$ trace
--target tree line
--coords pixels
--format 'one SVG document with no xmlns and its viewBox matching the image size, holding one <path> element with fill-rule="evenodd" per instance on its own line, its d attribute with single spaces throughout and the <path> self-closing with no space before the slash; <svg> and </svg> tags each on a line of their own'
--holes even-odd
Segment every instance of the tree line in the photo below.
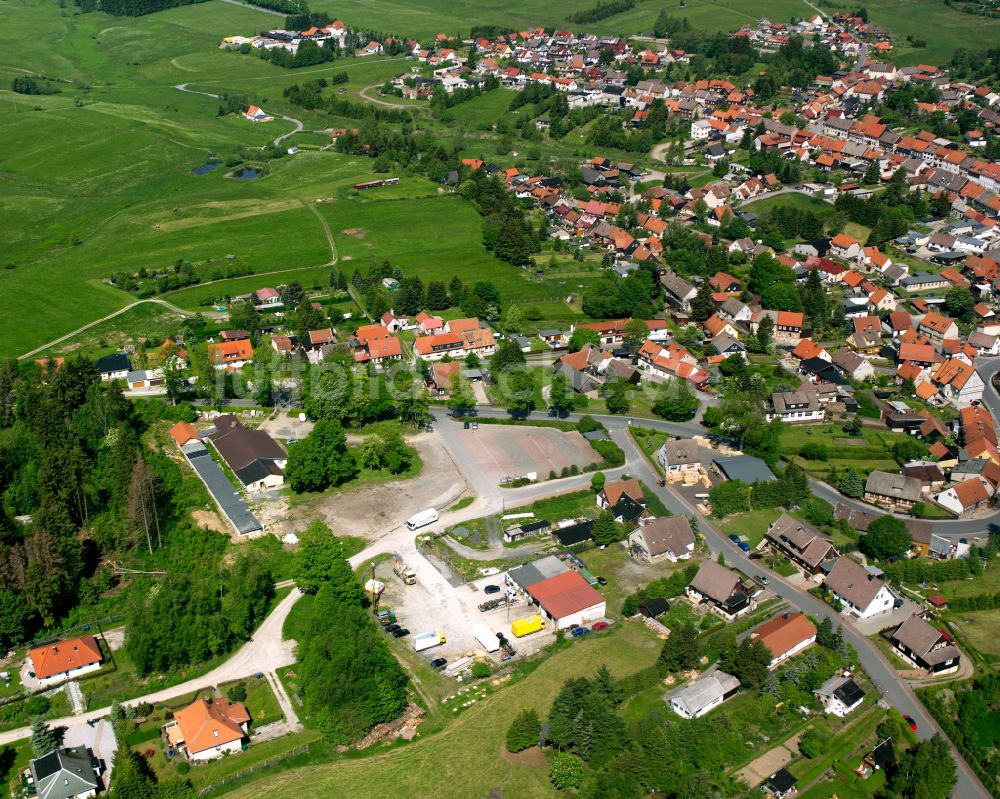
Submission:
<svg viewBox="0 0 1000 799">
<path fill-rule="evenodd" d="M 83 12 L 100 11 L 113 16 L 140 16 L 180 6 L 194 4 L 206 0 L 76 0 L 78 6 Z"/>
<path fill-rule="evenodd" d="M 567 14 L 566 18 L 570 23 L 585 24 L 591 24 L 632 9 L 635 5 L 635 0 L 600 0 L 595 6 Z"/>
<path fill-rule="evenodd" d="M 325 524 L 317 521 L 302 532 L 295 563 L 296 580 L 300 588 L 314 595 L 307 634 L 297 645 L 298 669 L 304 706 L 328 741 L 337 744 L 348 744 L 360 739 L 373 725 L 397 718 L 406 709 L 408 677 L 389 650 L 385 636 L 365 608 L 365 597 L 360 583 L 344 556 L 339 542 Z"/>
</svg>

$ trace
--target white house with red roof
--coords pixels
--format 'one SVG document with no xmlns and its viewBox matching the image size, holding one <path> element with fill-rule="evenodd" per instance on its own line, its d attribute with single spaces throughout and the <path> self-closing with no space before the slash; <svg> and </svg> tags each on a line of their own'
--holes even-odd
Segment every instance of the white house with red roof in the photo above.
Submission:
<svg viewBox="0 0 1000 799">
<path fill-rule="evenodd" d="M 252 122 L 266 122 L 273 121 L 273 117 L 271 116 L 261 108 L 252 104 L 244 114 L 246 119 Z"/>
</svg>

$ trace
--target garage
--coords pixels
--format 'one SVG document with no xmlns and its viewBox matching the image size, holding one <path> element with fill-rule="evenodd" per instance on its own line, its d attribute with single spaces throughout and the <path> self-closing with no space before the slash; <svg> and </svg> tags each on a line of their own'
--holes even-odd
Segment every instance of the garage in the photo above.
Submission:
<svg viewBox="0 0 1000 799">
<path fill-rule="evenodd" d="M 527 592 L 538 605 L 547 619 L 554 624 L 555 629 L 567 629 L 575 625 L 586 625 L 604 618 L 606 611 L 606 603 L 604 597 L 599 593 L 577 572 L 571 570 L 533 584 L 527 587 Z"/>
</svg>

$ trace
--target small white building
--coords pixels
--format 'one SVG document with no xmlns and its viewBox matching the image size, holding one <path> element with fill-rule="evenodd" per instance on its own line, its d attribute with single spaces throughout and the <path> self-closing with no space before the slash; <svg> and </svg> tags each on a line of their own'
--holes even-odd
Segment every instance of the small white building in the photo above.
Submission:
<svg viewBox="0 0 1000 799">
<path fill-rule="evenodd" d="M 679 690 L 664 697 L 669 707 L 680 716 L 687 719 L 700 718 L 738 692 L 741 684 L 736 677 L 725 672 L 717 670 L 704 675 L 684 686 Z"/>
<path fill-rule="evenodd" d="M 865 696 L 864 692 L 850 676 L 834 676 L 829 679 L 818 689 L 814 693 L 823 706 L 824 712 L 842 718 L 848 715 L 862 704 Z"/>
</svg>

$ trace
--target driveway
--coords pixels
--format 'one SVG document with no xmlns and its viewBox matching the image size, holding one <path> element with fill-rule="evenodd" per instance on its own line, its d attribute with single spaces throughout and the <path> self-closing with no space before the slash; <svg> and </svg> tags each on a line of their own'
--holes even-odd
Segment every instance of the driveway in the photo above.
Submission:
<svg viewBox="0 0 1000 799">
<path fill-rule="evenodd" d="M 282 640 L 282 627 L 289 612 L 301 595 L 297 590 L 293 590 L 276 606 L 255 633 L 252 639 L 245 644 L 224 663 L 201 677 L 193 679 L 175 686 L 129 700 L 130 704 L 146 701 L 152 703 L 160 702 L 260 672 L 271 675 L 275 669 L 294 663 L 293 647 L 295 642 Z M 87 722 L 105 717 L 110 713 L 110 707 L 105 707 L 79 715 L 52 720 L 52 725 L 67 727 L 67 735 L 80 733 L 80 728 L 87 727 Z M 30 736 L 30 728 L 24 727 L 0 733 L 0 745 L 7 744 Z"/>
</svg>

